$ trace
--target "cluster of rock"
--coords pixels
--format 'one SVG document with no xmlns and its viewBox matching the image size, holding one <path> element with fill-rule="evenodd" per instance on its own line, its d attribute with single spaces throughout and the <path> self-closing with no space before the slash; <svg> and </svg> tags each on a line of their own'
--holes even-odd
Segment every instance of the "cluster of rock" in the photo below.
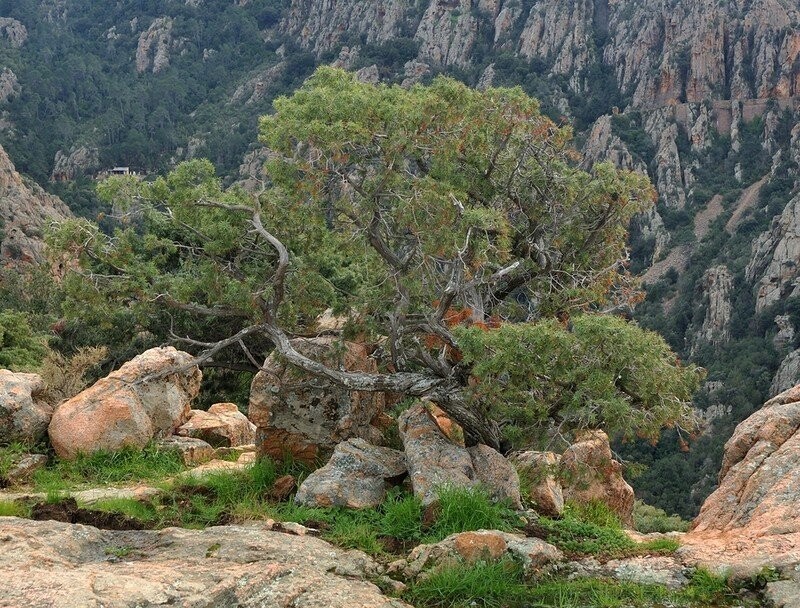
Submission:
<svg viewBox="0 0 800 608">
<path fill-rule="evenodd" d="M 199 393 L 202 374 L 189 354 L 168 346 L 146 351 L 82 392 L 54 407 L 45 398 L 45 384 L 39 375 L 0 370 L 0 434 L 5 442 L 17 441 L 29 445 L 41 443 L 48 439 L 59 458 L 71 459 L 82 453 L 87 454 L 100 450 L 113 451 L 127 447 L 142 448 L 153 440 L 160 440 L 162 447 L 178 450 L 188 463 L 211 459 L 215 449 L 253 444 L 255 437 L 255 426 L 231 403 L 214 404 L 206 411 L 191 409 L 191 403 Z"/>
</svg>

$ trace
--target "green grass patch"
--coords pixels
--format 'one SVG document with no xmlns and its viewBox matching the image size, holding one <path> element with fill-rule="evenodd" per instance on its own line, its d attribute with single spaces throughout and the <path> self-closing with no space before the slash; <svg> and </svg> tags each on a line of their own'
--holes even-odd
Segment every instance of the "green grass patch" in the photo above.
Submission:
<svg viewBox="0 0 800 608">
<path fill-rule="evenodd" d="M 587 578 L 586 579 L 564 580 L 555 579 L 542 582 L 532 587 L 529 591 L 526 605 L 531 607 L 566 608 L 583 608 L 591 606 L 597 608 L 650 607 L 656 602 L 663 602 L 676 599 L 675 595 L 664 586 L 614 582 L 601 579 Z"/>
<path fill-rule="evenodd" d="M 130 447 L 114 452 L 100 451 L 87 455 L 81 455 L 73 460 L 58 460 L 47 467 L 34 473 L 34 483 L 37 488 L 45 491 L 56 490 L 64 491 L 94 485 L 137 482 L 156 482 L 184 471 L 186 467 L 177 453 L 170 450 L 161 450 L 151 444 L 141 449 Z"/>
<path fill-rule="evenodd" d="M 26 518 L 30 517 L 31 511 L 29 506 L 17 501 L 4 501 L 0 500 L 0 517 L 15 517 Z"/>
<path fill-rule="evenodd" d="M 508 531 L 520 526 L 519 518 L 509 506 L 503 503 L 494 502 L 483 488 L 477 487 L 445 487 L 438 489 L 439 505 L 435 521 L 425 538 L 425 542 L 437 542 L 454 533 L 484 529 L 490 529 Z"/>
<path fill-rule="evenodd" d="M 670 554 L 675 552 L 680 547 L 680 543 L 677 539 L 671 538 L 660 538 L 641 543 L 637 546 L 638 551 L 643 553 L 660 554 Z"/>
<path fill-rule="evenodd" d="M 458 564 L 435 571 L 409 588 L 403 598 L 414 605 L 447 608 L 475 607 L 486 608 L 508 608 L 516 606 L 522 606 L 527 594 L 527 587 L 522 581 L 522 568 L 512 560 L 502 560 L 495 562 L 478 562 L 474 565 Z"/>
<path fill-rule="evenodd" d="M 421 500 L 415 496 L 410 494 L 403 495 L 398 492 L 392 492 L 382 506 L 383 515 L 380 526 L 383 534 L 407 541 L 417 542 L 421 540 L 423 535 L 422 521 L 423 517 L 423 508 Z"/>
<path fill-rule="evenodd" d="M 754 608 L 761 604 L 746 601 L 737 595 L 724 578 L 715 576 L 703 570 L 698 570 L 687 587 L 681 590 L 671 590 L 662 585 L 622 582 L 599 578 L 586 578 L 566 579 L 553 576 L 531 581 L 525 580 L 521 567 L 512 560 L 507 559 L 492 563 L 480 562 L 470 565 L 460 562 L 430 572 L 424 577 L 410 585 L 403 598 L 419 608 L 464 608 L 476 606 L 490 608 L 648 608 L 660 607 L 681 608 L 718 608 L 728 606 L 745 606 Z"/>
<path fill-rule="evenodd" d="M 112 513 L 119 513 L 133 519 L 143 522 L 154 522 L 159 520 L 158 514 L 152 504 L 131 499 L 123 499 L 109 499 L 97 501 L 90 506 L 91 509 Z"/>
</svg>

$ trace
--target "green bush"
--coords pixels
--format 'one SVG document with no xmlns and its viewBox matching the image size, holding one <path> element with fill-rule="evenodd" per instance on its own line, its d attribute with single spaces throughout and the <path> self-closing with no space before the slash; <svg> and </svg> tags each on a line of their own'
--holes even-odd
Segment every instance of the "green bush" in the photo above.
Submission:
<svg viewBox="0 0 800 608">
<path fill-rule="evenodd" d="M 40 364 L 46 352 L 45 338 L 34 333 L 25 314 L 19 312 L 5 311 L 0 311 L 0 368 L 6 368 L 16 371 L 24 371 L 35 370 Z"/>
</svg>

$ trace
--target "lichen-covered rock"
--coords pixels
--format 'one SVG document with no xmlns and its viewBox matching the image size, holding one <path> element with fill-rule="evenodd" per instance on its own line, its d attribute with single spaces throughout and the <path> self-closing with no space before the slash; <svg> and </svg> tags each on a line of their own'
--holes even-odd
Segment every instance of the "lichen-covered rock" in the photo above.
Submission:
<svg viewBox="0 0 800 608">
<path fill-rule="evenodd" d="M 214 447 L 202 440 L 197 438 L 177 436 L 174 435 L 157 440 L 156 445 L 160 450 L 177 452 L 185 465 L 190 466 L 204 463 L 213 459 L 215 455 Z"/>
<path fill-rule="evenodd" d="M 245 415 L 240 412 L 237 405 L 233 403 L 219 403 L 211 406 L 208 411 L 198 410 L 191 410 L 188 415 L 188 420 L 177 429 L 176 434 L 181 436 L 201 439 L 214 447 L 232 447 L 252 444 L 255 439 L 255 432 L 256 428 Z"/>
<path fill-rule="evenodd" d="M 407 578 L 415 578 L 425 571 L 447 566 L 463 561 L 470 563 L 480 560 L 493 561 L 508 557 L 519 561 L 523 566 L 527 575 L 532 575 L 548 564 L 561 560 L 564 556 L 557 548 L 542 540 L 495 530 L 479 530 L 472 532 L 456 533 L 435 544 L 426 544 L 415 547 L 406 559 L 393 562 L 389 567 L 390 573 L 396 572 Z"/>
<path fill-rule="evenodd" d="M 6 475 L 7 479 L 12 483 L 23 483 L 29 481 L 33 476 L 36 471 L 41 469 L 47 465 L 48 459 L 46 455 L 42 454 L 24 454 L 17 462 L 10 467 Z"/>
<path fill-rule="evenodd" d="M 13 442 L 19 442 L 30 445 L 37 443 L 45 437 L 53 411 L 52 407 L 39 396 L 45 388 L 42 378 L 38 374 L 16 373 L 0 368 L 0 445 Z"/>
<path fill-rule="evenodd" d="M 39 522 L 12 518 L 0 518 L 0 606 L 38 608 L 57 606 L 103 606 L 107 608 L 129 608 L 135 606 L 176 606 L 212 608 L 248 607 L 341 608 L 410 608 L 406 603 L 385 596 L 369 579 L 378 573 L 378 565 L 363 552 L 341 550 L 317 538 L 272 531 L 270 525 L 226 526 L 195 530 L 173 528 L 157 531 L 106 531 L 87 526 L 48 521 Z M 114 549 L 127 552 L 128 557 L 114 557 Z"/>
<path fill-rule="evenodd" d="M 441 431 L 425 402 L 418 401 L 401 415 L 398 422 L 403 441 L 408 469 L 414 492 L 426 506 L 437 502 L 437 491 L 441 486 L 472 487 L 481 484 L 496 500 L 509 500 L 512 505 L 519 507 L 521 503 L 519 492 L 519 479 L 515 470 L 500 454 L 487 446 L 475 446 L 467 449 L 450 441 Z"/>
<path fill-rule="evenodd" d="M 279 459 L 288 454 L 299 461 L 312 464 L 323 454 L 332 452 L 337 444 L 351 438 L 361 438 L 373 444 L 382 444 L 382 432 L 376 425 L 385 408 L 385 396 L 381 393 L 348 391 L 325 380 L 313 377 L 287 365 L 276 353 L 268 357 L 262 370 L 255 377 L 251 386 L 248 416 L 257 428 L 256 443 L 260 454 Z M 292 340 L 292 345 L 302 354 L 346 371 L 377 372 L 377 364 L 369 356 L 371 351 L 367 345 L 342 341 L 332 335 L 311 339 L 300 338 Z"/>
<path fill-rule="evenodd" d="M 594 558 L 586 558 L 576 562 L 571 562 L 565 565 L 565 570 L 569 572 L 569 578 L 603 578 L 641 585 L 663 585 L 670 589 L 681 589 L 689 583 L 689 572 L 679 559 L 672 556 L 655 556 L 651 555 L 617 559 L 613 559 L 601 562 Z"/>
<path fill-rule="evenodd" d="M 520 477 L 525 478 L 526 498 L 532 503 L 535 511 L 540 514 L 550 517 L 558 517 L 563 513 L 564 501 L 561 485 L 556 478 L 560 461 L 560 456 L 552 452 L 525 451 L 514 454 L 511 460 L 516 466 Z"/>
<path fill-rule="evenodd" d="M 632 527 L 633 523 L 632 517 L 634 501 L 634 493 L 632 487 L 622 478 L 620 462 L 613 460 L 608 437 L 605 432 L 597 430 L 582 433 L 576 442 L 565 450 L 560 460 L 560 474 L 564 499 L 583 503 L 591 501 L 599 501 L 605 503 L 613 512 L 617 514 L 624 525 Z"/>
<path fill-rule="evenodd" d="M 391 483 L 398 483 L 406 473 L 405 455 L 401 452 L 389 448 L 373 446 L 362 439 L 351 439 L 338 445 L 329 461 L 326 465 L 310 474 L 302 483 L 295 497 L 297 504 L 320 507 L 343 506 L 353 508 L 377 507 L 382 504 Z"/>
<path fill-rule="evenodd" d="M 705 501 L 691 531 L 684 536 L 681 551 L 686 559 L 720 567 L 729 566 L 738 574 L 749 575 L 766 565 L 789 569 L 800 566 L 800 556 L 795 548 L 800 545 L 800 513 L 797 508 L 800 492 L 797 473 L 800 450 L 800 384 L 769 400 L 762 408 L 738 425 L 725 446 L 718 487 Z"/>
<path fill-rule="evenodd" d="M 63 458 L 73 458 L 80 453 L 89 453 L 99 450 L 116 450 L 126 446 L 143 447 L 152 439 L 169 435 L 187 419 L 191 402 L 199 392 L 202 374 L 197 366 L 192 364 L 193 356 L 171 347 L 149 349 L 79 394 L 63 403 L 56 409 L 48 429 L 52 445 L 58 455 Z"/>
</svg>

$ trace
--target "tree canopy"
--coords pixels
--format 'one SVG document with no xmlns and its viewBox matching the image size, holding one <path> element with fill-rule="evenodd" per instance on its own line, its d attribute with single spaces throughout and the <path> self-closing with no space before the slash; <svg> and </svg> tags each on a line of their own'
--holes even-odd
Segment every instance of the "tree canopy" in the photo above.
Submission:
<svg viewBox="0 0 800 608">
<path fill-rule="evenodd" d="M 171 335 L 198 351 L 201 363 L 218 362 L 226 351 L 231 365 L 256 369 L 272 347 L 294 365 L 355 390 L 385 390 L 432 398 L 463 426 L 468 440 L 499 447 L 504 429 L 508 438 L 522 440 L 554 428 L 564 432 L 585 426 L 604 427 L 611 432 L 655 434 L 663 425 L 685 424 L 699 372 L 681 365 L 659 337 L 621 319 L 599 314 L 634 304 L 637 292 L 625 269 L 627 227 L 631 217 L 653 204 L 653 191 L 645 177 L 598 163 L 589 173 L 579 168 L 569 144 L 571 133 L 540 114 L 538 103 L 517 88 L 473 90 L 447 77 L 410 87 L 365 84 L 340 69 L 320 68 L 294 95 L 276 100 L 274 114 L 260 119 L 261 140 L 270 150 L 266 182 L 256 195 L 236 187 L 224 189 L 208 161 L 193 161 L 152 182 L 113 177 L 99 189 L 124 214 L 112 236 L 83 220 L 64 225 L 52 238 L 55 244 L 80 254 L 82 268 L 68 279 L 75 316 L 90 314 L 91 303 L 117 302 L 117 313 L 137 319 L 131 326 Z M 314 318 L 328 307 L 349 316 L 352 326 L 386 341 L 379 374 L 350 373 L 327 367 L 296 352 L 289 338 L 314 331 Z"/>
</svg>

